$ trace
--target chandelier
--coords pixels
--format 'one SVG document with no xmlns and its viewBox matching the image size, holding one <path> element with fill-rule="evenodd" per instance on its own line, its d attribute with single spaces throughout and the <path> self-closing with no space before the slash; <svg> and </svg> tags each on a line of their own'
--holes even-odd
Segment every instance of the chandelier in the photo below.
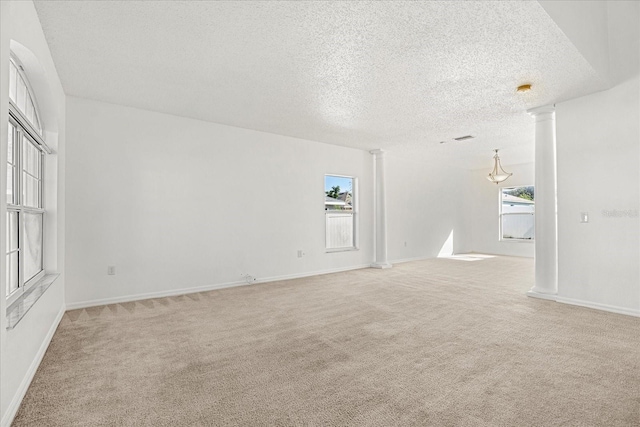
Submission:
<svg viewBox="0 0 640 427">
<path fill-rule="evenodd" d="M 495 149 L 494 161 L 494 165 L 493 169 L 487 177 L 488 180 L 496 184 L 500 183 L 512 176 L 512 173 L 508 173 L 503 169 L 501 165 L 500 160 L 498 153 L 499 149 Z"/>
</svg>

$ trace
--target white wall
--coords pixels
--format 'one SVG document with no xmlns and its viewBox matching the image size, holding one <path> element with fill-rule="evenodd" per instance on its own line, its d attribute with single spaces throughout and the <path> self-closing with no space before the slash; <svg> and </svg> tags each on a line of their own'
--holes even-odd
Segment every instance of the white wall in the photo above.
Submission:
<svg viewBox="0 0 640 427">
<path fill-rule="evenodd" d="M 2 385 L 0 391 L 0 410 L 3 426 L 10 423 L 56 328 L 64 309 L 64 163 L 65 129 L 65 97 L 32 1 L 1 1 L 0 12 L 1 25 L 0 42 L 0 74 L 2 78 L 0 88 L 0 188 L 6 188 L 6 159 L 7 147 L 9 47 L 13 49 L 25 66 L 27 75 L 34 89 L 40 107 L 46 142 L 56 151 L 46 159 L 46 181 L 45 195 L 47 214 L 45 241 L 45 267 L 47 271 L 61 273 L 60 277 L 37 302 L 14 329 L 6 331 L 6 316 L 0 315 L 0 375 Z M 0 259 L 0 313 L 6 312 L 5 259 L 4 254 Z M 5 254 L 5 226 L 0 228 L 0 253 Z M 4 222 L 6 212 L 6 203 L 3 196 L 0 200 L 0 216 Z"/>
<path fill-rule="evenodd" d="M 141 297 L 151 294 L 172 293 L 239 282 L 243 273 L 262 280 L 368 266 L 372 260 L 372 156 L 368 152 L 82 99 L 69 97 L 67 101 L 68 134 L 67 191 L 67 303 L 74 306 Z M 324 174 L 354 175 L 359 181 L 359 251 L 325 253 Z M 108 277 L 106 268 L 111 265 L 116 266 L 116 275 Z M 303 259 L 296 256 L 299 249 L 305 252 Z"/>
<path fill-rule="evenodd" d="M 606 79 L 610 78 L 609 49 L 608 14 L 608 3 L 616 3 L 603 0 L 578 1 L 573 0 L 548 0 L 539 2 L 540 4 L 584 57 L 598 73 Z"/>
<path fill-rule="evenodd" d="M 558 290 L 559 300 L 640 315 L 640 219 L 638 215 L 640 202 L 640 3 L 631 1 L 607 2 L 609 57 L 613 87 L 609 90 L 561 103 L 556 105 L 558 188 Z M 585 224 L 580 223 L 580 212 L 589 212 L 590 222 Z"/>
<path fill-rule="evenodd" d="M 499 241 L 499 211 L 500 189 L 505 187 L 524 186 L 534 185 L 534 163 L 527 164 L 510 165 L 504 164 L 503 166 L 506 171 L 513 173 L 512 177 L 498 185 L 489 182 L 486 178 L 491 168 L 490 164 L 486 169 L 474 170 L 470 172 L 469 208 L 467 212 L 467 218 L 471 241 L 470 248 L 472 252 L 513 256 L 534 257 L 535 242 L 525 241 Z"/>
<path fill-rule="evenodd" d="M 468 171 L 444 165 L 431 164 L 395 157 L 390 153 L 386 158 L 386 195 L 388 222 L 388 255 L 390 262 L 413 259 L 437 257 L 445 247 L 445 252 L 468 252 L 468 231 L 465 226 L 465 205 L 468 194 Z M 453 245 L 446 245 L 451 233 L 453 233 Z"/>
<path fill-rule="evenodd" d="M 605 91 L 556 105 L 558 165 L 558 200 L 559 296 L 565 298 L 640 312 L 640 274 L 639 270 L 640 248 L 638 237 L 640 233 L 640 221 L 638 214 L 640 195 L 639 175 L 640 165 L 640 78 L 636 77 Z M 590 222 L 586 224 L 580 223 L 580 212 L 589 212 Z"/>
</svg>

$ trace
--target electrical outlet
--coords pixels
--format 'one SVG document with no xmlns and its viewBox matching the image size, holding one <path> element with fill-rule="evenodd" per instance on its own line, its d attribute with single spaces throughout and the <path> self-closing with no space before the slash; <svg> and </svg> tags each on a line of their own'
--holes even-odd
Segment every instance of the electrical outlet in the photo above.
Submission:
<svg viewBox="0 0 640 427">
<path fill-rule="evenodd" d="M 107 269 L 107 274 L 110 275 L 115 275 L 116 273 L 116 267 L 114 266 L 108 266 Z"/>
<path fill-rule="evenodd" d="M 303 250 L 298 250 L 297 252 L 297 256 L 298 258 L 302 258 L 305 254 Z"/>
</svg>

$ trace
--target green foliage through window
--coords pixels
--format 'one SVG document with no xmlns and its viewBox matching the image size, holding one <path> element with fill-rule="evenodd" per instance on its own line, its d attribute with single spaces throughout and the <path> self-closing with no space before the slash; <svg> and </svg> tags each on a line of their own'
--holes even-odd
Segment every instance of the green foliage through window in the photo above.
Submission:
<svg viewBox="0 0 640 427">
<path fill-rule="evenodd" d="M 507 194 L 524 199 L 534 201 L 534 186 L 528 186 L 526 187 L 517 187 L 512 189 L 504 190 L 504 194 Z"/>
</svg>

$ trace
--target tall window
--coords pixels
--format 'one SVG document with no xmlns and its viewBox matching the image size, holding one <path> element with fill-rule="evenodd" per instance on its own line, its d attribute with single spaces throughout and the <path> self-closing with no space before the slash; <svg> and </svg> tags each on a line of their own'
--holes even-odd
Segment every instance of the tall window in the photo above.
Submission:
<svg viewBox="0 0 640 427">
<path fill-rule="evenodd" d="M 6 230 L 6 294 L 11 302 L 44 275 L 43 260 L 43 229 L 45 213 L 43 199 L 44 153 L 47 149 L 42 138 L 42 128 L 34 97 L 22 68 L 18 61 L 12 57 L 10 61 L 10 100 L 9 111 L 6 201 L 7 205 Z"/>
<path fill-rule="evenodd" d="M 534 221 L 535 209 L 534 186 L 525 186 L 521 187 L 500 188 L 500 240 L 533 241 L 535 233 L 535 225 Z"/>
<path fill-rule="evenodd" d="M 352 177 L 329 175 L 325 175 L 325 199 L 326 249 L 331 250 L 346 250 L 356 248 L 356 206 L 355 193 L 356 179 Z"/>
</svg>

